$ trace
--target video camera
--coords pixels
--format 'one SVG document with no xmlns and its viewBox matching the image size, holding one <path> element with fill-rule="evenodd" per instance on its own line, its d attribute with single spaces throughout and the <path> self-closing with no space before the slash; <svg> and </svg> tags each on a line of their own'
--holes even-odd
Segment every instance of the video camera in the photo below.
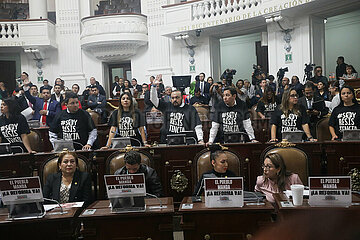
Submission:
<svg viewBox="0 0 360 240">
<path fill-rule="evenodd" d="M 311 79 L 312 75 L 313 67 L 316 65 L 314 64 L 308 63 L 310 64 L 305 64 L 305 70 L 304 68 L 306 79 L 307 81 Z"/>
<path fill-rule="evenodd" d="M 232 84 L 233 77 L 236 73 L 236 70 L 232 69 L 226 69 L 222 75 L 221 74 L 221 79 L 226 79 L 226 84 L 227 86 L 231 86 Z"/>
</svg>

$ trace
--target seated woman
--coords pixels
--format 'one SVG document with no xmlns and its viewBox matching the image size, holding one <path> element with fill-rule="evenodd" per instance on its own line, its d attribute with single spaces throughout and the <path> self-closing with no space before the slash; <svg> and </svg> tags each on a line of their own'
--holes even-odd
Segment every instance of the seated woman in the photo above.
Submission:
<svg viewBox="0 0 360 240">
<path fill-rule="evenodd" d="M 291 132 L 304 131 L 308 141 L 316 141 L 312 136 L 310 132 L 309 125 L 309 118 L 307 114 L 304 106 L 298 104 L 298 94 L 294 88 L 291 88 L 283 93 L 281 105 L 277 107 L 271 117 L 270 123 L 271 129 L 271 138 L 270 142 L 280 141 L 282 138 L 282 132 Z"/>
<path fill-rule="evenodd" d="M 341 80 L 345 80 L 354 79 L 358 78 L 358 73 L 357 73 L 352 65 L 347 65 L 346 68 L 346 73 L 341 77 L 340 78 Z"/>
<path fill-rule="evenodd" d="M 3 100 L 1 104 L 0 128 L 0 135 L 2 143 L 9 143 L 13 146 L 21 147 L 24 152 L 28 152 L 30 153 L 34 152 L 31 148 L 29 140 L 27 135 L 30 131 L 26 118 L 22 115 L 20 111 L 20 107 L 18 103 L 15 99 L 9 98 Z M 14 148 L 14 152 L 19 153 L 17 152 L 22 152 L 20 149 Z"/>
<path fill-rule="evenodd" d="M 276 102 L 275 94 L 271 87 L 266 87 L 264 91 L 264 94 L 262 98 L 261 97 L 257 105 L 256 111 L 258 115 L 261 119 L 263 119 L 267 117 L 270 117 L 271 115 L 274 111 L 277 105 Z"/>
<path fill-rule="evenodd" d="M 210 160 L 211 164 L 214 168 L 210 171 L 202 174 L 202 175 L 196 186 L 195 190 L 193 194 L 194 196 L 198 196 L 202 194 L 204 190 L 203 188 L 204 186 L 204 178 L 219 178 L 230 177 L 234 177 L 237 175 L 228 169 L 227 155 L 226 155 L 224 151 L 220 150 L 220 147 L 216 146 L 210 146 L 211 151 Z"/>
<path fill-rule="evenodd" d="M 86 207 L 92 202 L 91 183 L 91 178 L 88 172 L 80 172 L 78 169 L 78 158 L 75 152 L 64 151 L 60 153 L 57 163 L 58 168 L 58 172 L 47 177 L 46 182 L 43 188 L 43 197 L 56 200 L 61 203 L 75 202 L 79 202 L 84 201 L 84 207 Z"/>
<path fill-rule="evenodd" d="M 287 171 L 284 161 L 280 154 L 276 153 L 270 153 L 265 156 L 264 162 L 262 166 L 263 170 L 263 175 L 257 177 L 256 185 L 255 187 L 255 191 L 260 192 L 266 195 L 266 199 L 270 202 L 274 202 L 273 193 L 280 193 L 286 190 L 290 190 L 290 186 L 294 184 L 302 184 L 301 180 L 297 174 Z"/>
<path fill-rule="evenodd" d="M 123 92 L 120 96 L 119 108 L 113 112 L 110 118 L 108 123 L 111 127 L 109 133 L 109 137 L 106 146 L 101 149 L 110 148 L 112 141 L 113 137 L 130 137 L 132 147 L 133 146 L 140 146 L 144 144 L 146 146 L 151 146 L 147 144 L 145 132 L 144 128 L 145 124 L 145 119 L 142 113 L 137 109 L 135 109 L 133 99 L 131 93 L 127 92 Z"/>
<path fill-rule="evenodd" d="M 320 81 L 317 85 L 317 91 L 318 89 L 317 93 L 320 94 L 318 95 L 324 99 L 324 101 L 329 101 L 330 99 L 330 95 L 328 90 L 324 83 Z"/>
<path fill-rule="evenodd" d="M 345 85 L 342 88 L 340 92 L 340 104 L 336 107 L 334 109 L 331 114 L 329 121 L 329 129 L 333 140 L 338 140 L 342 139 L 342 130 L 351 130 L 360 129 L 360 106 L 357 101 L 355 97 L 355 93 L 353 88 Z"/>
</svg>

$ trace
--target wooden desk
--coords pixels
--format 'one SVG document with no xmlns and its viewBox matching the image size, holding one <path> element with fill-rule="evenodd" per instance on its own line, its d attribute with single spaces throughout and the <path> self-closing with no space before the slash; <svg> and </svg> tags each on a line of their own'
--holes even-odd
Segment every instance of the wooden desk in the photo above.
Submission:
<svg viewBox="0 0 360 240">
<path fill-rule="evenodd" d="M 241 208 L 206 208 L 204 202 L 200 203 L 193 203 L 193 209 L 183 209 L 182 204 L 187 203 L 191 203 L 191 197 L 185 197 L 180 205 L 179 212 L 183 215 L 181 225 L 184 232 L 184 239 L 189 240 L 209 239 L 213 240 L 232 239 L 247 239 L 261 228 L 269 225 L 271 221 L 271 214 L 274 210 L 273 206 L 267 201 L 265 206 L 251 206 L 245 205 Z"/>
<path fill-rule="evenodd" d="M 173 239 L 173 221 L 174 207 L 172 198 L 161 198 L 163 204 L 167 207 L 162 209 L 156 208 L 151 209 L 150 207 L 159 206 L 159 203 L 157 199 L 145 199 L 146 207 L 146 212 L 122 213 L 111 213 L 108 200 L 97 201 L 88 207 L 88 209 L 96 209 L 96 212 L 92 215 L 84 215 L 82 214 L 78 217 L 83 224 L 83 230 L 80 232 L 85 239 L 98 239 L 96 240 L 105 239 L 103 240 L 112 239 L 152 239 L 167 240 Z"/>
<path fill-rule="evenodd" d="M 57 239 L 67 240 L 74 239 L 78 225 L 76 223 L 76 218 L 80 212 L 80 208 L 71 208 L 69 209 L 64 209 L 67 213 L 63 214 L 59 214 L 51 215 L 51 213 L 59 212 L 57 209 L 53 210 L 42 218 L 38 219 L 20 220 L 16 220 L 12 221 L 7 219 L 8 215 L 7 209 L 0 209 L 0 231 L 3 239 L 38 239 L 40 240 Z"/>
<path fill-rule="evenodd" d="M 275 206 L 278 213 L 278 220 L 283 221 L 288 219 L 292 217 L 302 216 L 306 214 L 313 214 L 313 215 L 326 213 L 327 214 L 331 214 L 340 213 L 341 215 L 345 214 L 351 223 L 351 219 L 360 223 L 360 206 L 358 205 L 350 206 L 349 208 L 341 207 L 311 207 L 308 203 L 308 199 L 304 199 L 302 206 L 290 207 L 282 207 L 281 204 L 282 201 L 290 201 L 285 194 L 281 193 L 273 194 L 275 201 Z M 353 194 L 352 199 L 353 203 L 360 203 L 360 194 Z"/>
</svg>

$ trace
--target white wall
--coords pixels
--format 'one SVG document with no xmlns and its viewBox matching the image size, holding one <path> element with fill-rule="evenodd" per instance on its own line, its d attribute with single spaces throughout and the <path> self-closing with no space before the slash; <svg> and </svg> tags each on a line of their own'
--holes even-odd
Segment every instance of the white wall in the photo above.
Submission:
<svg viewBox="0 0 360 240">
<path fill-rule="evenodd" d="M 336 16 L 337 17 L 328 18 L 327 22 L 325 25 L 325 38 L 326 60 L 326 76 L 328 76 L 331 72 L 335 72 L 336 66 L 336 61 L 338 56 L 344 56 L 345 60 L 345 63 L 353 65 L 355 69 L 359 72 L 360 70 L 360 49 L 359 45 L 360 35 L 360 10 L 350 13 Z"/>
<path fill-rule="evenodd" d="M 256 57 L 256 53 L 255 42 L 261 40 L 261 33 L 255 33 L 257 34 L 252 34 L 241 36 L 222 39 L 220 40 L 221 70 L 220 76 L 227 68 L 231 69 L 235 69 L 237 72 L 234 78 L 234 83 L 238 79 L 250 79 L 252 71 L 252 65 L 257 63 Z M 216 81 L 219 79 L 213 79 Z"/>
</svg>

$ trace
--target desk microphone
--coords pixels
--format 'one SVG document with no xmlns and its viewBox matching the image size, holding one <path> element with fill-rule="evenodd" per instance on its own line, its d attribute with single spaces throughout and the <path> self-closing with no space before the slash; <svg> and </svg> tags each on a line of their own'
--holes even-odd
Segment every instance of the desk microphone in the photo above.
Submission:
<svg viewBox="0 0 360 240">
<path fill-rule="evenodd" d="M 44 200 L 56 203 L 60 208 L 61 212 L 59 214 L 64 214 L 68 212 L 64 212 L 63 209 L 63 208 L 60 203 L 61 202 L 59 202 L 56 200 L 47 198 L 43 198 Z M 53 214 L 57 214 L 59 213 L 51 213 Z"/>
<path fill-rule="evenodd" d="M 245 194 L 245 192 L 250 194 L 256 197 L 257 198 L 257 202 L 255 203 L 247 203 L 245 204 L 250 205 L 261 206 L 266 204 L 264 202 L 260 202 L 260 198 L 261 199 L 256 193 L 248 191 L 244 191 L 244 196 Z M 244 197 L 245 199 L 245 196 Z"/>
<path fill-rule="evenodd" d="M 157 199 L 159 201 L 160 207 L 161 208 L 166 208 L 166 206 L 163 207 L 163 205 L 161 199 L 155 195 L 148 193 L 145 194 L 147 195 Z"/>
</svg>

